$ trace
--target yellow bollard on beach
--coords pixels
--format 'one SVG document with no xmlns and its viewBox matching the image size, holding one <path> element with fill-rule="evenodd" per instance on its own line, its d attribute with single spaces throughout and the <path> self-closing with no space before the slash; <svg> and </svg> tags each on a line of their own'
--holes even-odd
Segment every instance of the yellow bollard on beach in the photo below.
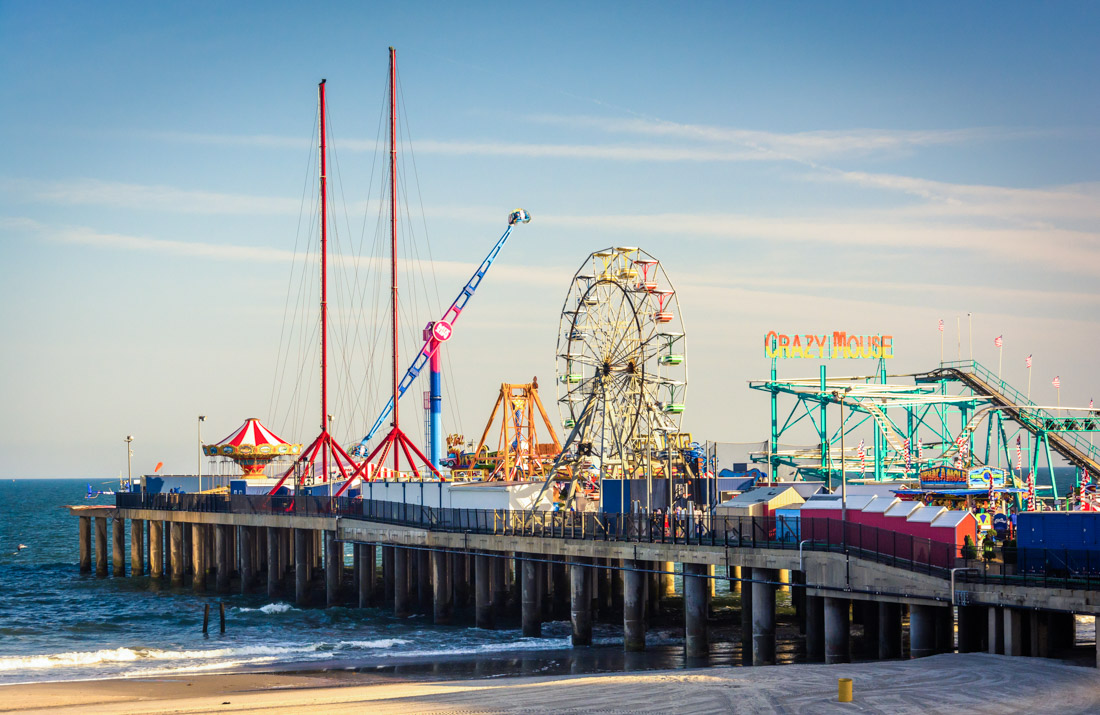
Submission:
<svg viewBox="0 0 1100 715">
<path fill-rule="evenodd" d="M 838 702 L 852 702 L 853 698 L 853 682 L 851 678 L 838 678 Z"/>
</svg>

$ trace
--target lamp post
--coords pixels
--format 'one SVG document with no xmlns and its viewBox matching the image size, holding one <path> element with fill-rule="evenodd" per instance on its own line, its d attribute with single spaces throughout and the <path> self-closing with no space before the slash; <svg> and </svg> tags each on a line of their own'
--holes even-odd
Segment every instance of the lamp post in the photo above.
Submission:
<svg viewBox="0 0 1100 715">
<path fill-rule="evenodd" d="M 127 435 L 125 439 L 127 447 L 127 487 L 132 489 L 131 485 L 132 483 L 132 473 L 131 466 L 133 453 L 131 448 L 131 444 L 134 439 L 132 435 Z"/>
<path fill-rule="evenodd" d="M 847 506 L 846 491 L 846 481 L 845 450 L 844 446 L 845 428 L 844 410 L 845 398 L 853 388 L 849 387 L 844 388 L 843 392 L 833 391 L 832 394 L 834 399 L 838 399 L 840 404 L 841 468 L 842 526 L 843 538 L 846 544 L 846 510 Z"/>
<path fill-rule="evenodd" d="M 197 464 L 198 486 L 198 492 L 202 493 L 202 474 L 201 463 L 203 452 L 202 448 L 201 429 L 201 424 L 205 421 L 206 417 L 205 415 L 199 415 L 197 419 L 197 431 L 198 445 Z"/>
</svg>

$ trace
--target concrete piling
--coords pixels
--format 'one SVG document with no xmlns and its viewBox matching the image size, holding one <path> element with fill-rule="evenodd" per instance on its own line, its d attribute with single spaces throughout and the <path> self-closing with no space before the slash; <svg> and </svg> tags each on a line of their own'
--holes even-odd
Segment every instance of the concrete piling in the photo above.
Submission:
<svg viewBox="0 0 1100 715">
<path fill-rule="evenodd" d="M 218 593 L 224 594 L 230 591 L 231 562 L 228 551 L 229 544 L 227 535 L 230 527 L 223 524 L 219 524 L 214 527 L 215 586 Z"/>
<path fill-rule="evenodd" d="M 280 555 L 280 529 L 268 528 L 266 536 L 266 545 L 268 565 L 266 584 L 266 592 L 269 597 L 275 597 L 278 592 L 282 574 L 282 565 Z"/>
<path fill-rule="evenodd" d="M 915 659 L 936 654 L 936 644 L 937 640 L 936 633 L 937 625 L 936 621 L 937 615 L 935 606 L 912 604 L 910 608 L 910 657 Z"/>
<path fill-rule="evenodd" d="M 308 553 L 311 537 L 304 529 L 294 529 L 295 592 L 295 602 L 300 606 L 308 605 L 309 595 L 308 591 L 310 566 Z"/>
<path fill-rule="evenodd" d="M 82 573 L 87 573 L 91 571 L 91 528 L 90 517 L 78 517 L 79 537 L 79 571 Z"/>
<path fill-rule="evenodd" d="M 192 524 L 192 541 L 194 548 L 192 583 L 193 590 L 200 592 L 205 590 L 206 586 L 206 557 L 207 553 L 206 546 L 206 530 L 204 526 L 199 524 Z"/>
<path fill-rule="evenodd" d="M 706 580 L 707 568 L 705 564 L 694 564 L 684 563 L 683 568 L 683 579 L 685 630 L 685 650 L 687 658 L 706 658 L 709 654 L 709 643 L 707 625 L 707 585 Z"/>
<path fill-rule="evenodd" d="M 436 625 L 446 625 L 451 623 L 453 619 L 453 602 L 452 598 L 453 590 L 449 570 L 450 560 L 448 552 L 434 551 L 430 553 L 432 593 L 433 621 Z"/>
<path fill-rule="evenodd" d="M 752 626 L 753 652 L 753 665 L 774 665 L 776 661 L 776 581 L 780 577 L 776 569 L 754 569 L 753 598 Z"/>
<path fill-rule="evenodd" d="M 491 575 L 492 571 L 491 556 L 479 553 L 474 556 L 475 570 L 475 623 L 478 628 L 490 629 L 494 626 L 492 595 Z"/>
<path fill-rule="evenodd" d="M 623 610 L 624 632 L 624 650 L 632 652 L 645 650 L 646 644 L 646 625 L 645 621 L 646 587 L 647 574 L 640 570 L 644 567 L 644 562 L 636 561 L 626 561 L 626 569 L 623 573 Z"/>
<path fill-rule="evenodd" d="M 125 520 L 117 516 L 112 519 L 112 575 L 116 577 L 122 577 L 126 575 L 125 568 L 124 554 L 125 532 Z"/>
<path fill-rule="evenodd" d="M 740 572 L 742 580 L 740 585 L 741 597 L 740 629 L 741 633 L 742 665 L 752 665 L 752 636 L 753 602 L 753 591 L 751 581 L 754 577 L 754 569 L 747 567 L 741 567 Z"/>
<path fill-rule="evenodd" d="M 242 595 L 248 593 L 252 587 L 255 577 L 255 571 L 253 541 L 253 533 L 250 527 L 241 525 L 238 529 L 239 559 L 240 585 Z"/>
<path fill-rule="evenodd" d="M 150 576 L 154 579 L 160 579 L 163 577 L 164 565 L 164 547 L 163 522 L 156 520 L 148 521 L 149 525 L 149 556 Z"/>
<path fill-rule="evenodd" d="M 411 615 L 409 580 L 409 568 L 410 554 L 407 548 L 395 547 L 393 557 L 394 587 L 394 616 L 400 618 L 405 618 Z"/>
<path fill-rule="evenodd" d="M 881 602 L 878 606 L 878 650 L 877 654 L 879 659 L 897 659 L 902 657 L 902 608 L 900 603 L 890 602 Z"/>
<path fill-rule="evenodd" d="M 850 603 L 848 599 L 842 598 L 824 597 L 824 618 L 825 660 L 826 664 L 850 663 L 851 659 L 850 638 Z"/>
<path fill-rule="evenodd" d="M 591 645 L 592 637 L 592 617 L 591 608 L 592 601 L 589 569 L 578 558 L 570 567 L 570 591 L 571 599 L 570 606 L 571 624 L 572 628 L 571 639 L 573 646 L 584 646 Z"/>
<path fill-rule="evenodd" d="M 185 542 L 184 524 L 177 522 L 169 522 L 170 543 L 171 585 L 179 587 L 183 585 L 185 569 Z"/>
<path fill-rule="evenodd" d="M 131 575 L 135 577 L 144 575 L 144 556 L 145 552 L 144 543 L 144 520 L 131 520 L 130 539 L 130 547 Z"/>
<path fill-rule="evenodd" d="M 824 598 L 819 596 L 806 596 L 804 609 L 805 615 L 806 655 L 809 662 L 823 662 L 825 658 L 824 607 Z"/>
<path fill-rule="evenodd" d="M 541 636 L 542 606 L 540 601 L 539 574 L 541 565 L 531 560 L 527 559 L 522 562 L 521 589 L 521 608 L 522 630 L 523 635 L 527 637 L 536 637 Z"/>
<path fill-rule="evenodd" d="M 326 594 L 326 606 L 331 607 L 337 605 L 339 598 L 339 590 L 344 564 L 344 551 L 342 542 L 337 541 L 335 532 L 325 530 L 324 534 L 325 554 L 324 562 Z"/>
</svg>

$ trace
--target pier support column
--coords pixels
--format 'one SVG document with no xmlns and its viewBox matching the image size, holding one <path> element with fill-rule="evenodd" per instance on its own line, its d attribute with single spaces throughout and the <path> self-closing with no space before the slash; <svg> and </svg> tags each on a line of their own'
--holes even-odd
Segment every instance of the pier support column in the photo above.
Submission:
<svg viewBox="0 0 1100 715">
<path fill-rule="evenodd" d="M 170 538 L 171 585 L 176 586 L 182 586 L 184 578 L 184 524 L 177 522 L 168 522 Z"/>
<path fill-rule="evenodd" d="M 645 566 L 653 572 L 646 574 L 647 584 L 647 617 L 651 619 L 660 613 L 660 600 L 661 576 L 656 571 L 662 566 L 663 562 L 647 561 Z"/>
<path fill-rule="evenodd" d="M 363 608 L 369 606 L 373 603 L 373 591 L 376 578 L 376 553 L 374 545 L 362 544 L 356 544 L 355 547 L 359 555 L 359 569 L 357 585 L 358 597 L 358 607 Z"/>
<path fill-rule="evenodd" d="M 709 645 L 707 625 L 707 586 L 706 582 L 707 566 L 703 564 L 695 564 L 683 563 L 683 580 L 685 627 L 685 653 L 687 658 L 706 658 L 709 654 Z"/>
<path fill-rule="evenodd" d="M 266 540 L 266 545 L 268 566 L 266 588 L 267 595 L 274 598 L 277 594 L 282 572 L 282 565 L 280 557 L 279 539 L 280 539 L 279 529 L 271 527 L 267 529 Z M 242 548 L 244 540 L 240 540 Z"/>
<path fill-rule="evenodd" d="M 255 577 L 255 569 L 253 559 L 253 535 L 252 528 L 247 526 L 239 526 L 238 531 L 240 586 L 242 595 L 248 593 L 252 587 Z"/>
<path fill-rule="evenodd" d="M 394 616 L 400 618 L 405 618 L 411 615 L 410 602 L 409 575 L 409 565 L 410 553 L 408 549 L 395 547 L 393 558 L 394 586 Z"/>
<path fill-rule="evenodd" d="M 308 551 L 311 534 L 304 529 L 293 529 L 295 572 L 295 602 L 300 606 L 308 605 L 309 595 L 309 575 L 310 567 Z"/>
<path fill-rule="evenodd" d="M 78 518 L 79 530 L 79 571 L 82 573 L 87 573 L 91 571 L 91 526 L 90 517 L 83 516 Z"/>
<path fill-rule="evenodd" d="M 192 524 L 192 538 L 194 549 L 192 583 L 193 590 L 200 592 L 205 590 L 206 584 L 206 530 L 203 524 Z"/>
<path fill-rule="evenodd" d="M 646 646 L 646 629 L 645 616 L 646 594 L 645 584 L 647 574 L 640 570 L 645 567 L 645 562 L 629 560 L 624 562 L 626 570 L 622 572 L 623 580 L 624 650 L 629 652 L 634 651 L 644 651 Z"/>
<path fill-rule="evenodd" d="M 754 569 L 754 575 L 758 581 L 753 584 L 753 665 L 774 665 L 776 661 L 776 586 L 772 583 L 766 583 L 762 581 L 776 582 L 780 574 L 774 569 Z"/>
<path fill-rule="evenodd" d="M 590 584 L 591 580 L 588 568 L 578 560 L 570 566 L 570 591 L 571 601 L 570 606 L 572 631 L 571 638 L 573 647 L 591 645 L 592 635 L 592 617 L 591 613 L 592 601 Z"/>
<path fill-rule="evenodd" d="M 451 553 L 450 571 L 453 584 L 453 593 L 454 605 L 461 610 L 469 606 L 470 585 L 468 555 L 462 551 L 456 551 Z"/>
<path fill-rule="evenodd" d="M 1029 656 L 1048 658 L 1050 654 L 1049 641 L 1049 614 L 1041 611 L 1032 611 L 1029 615 L 1030 622 L 1028 631 L 1029 641 Z"/>
<path fill-rule="evenodd" d="M 453 617 L 452 585 L 450 575 L 450 553 L 443 551 L 432 551 L 430 554 L 432 590 L 433 620 L 435 625 L 447 625 L 452 623 Z"/>
<path fill-rule="evenodd" d="M 390 602 L 395 591 L 394 564 L 394 555 L 395 547 L 391 546 L 382 546 L 383 595 L 383 601 Z"/>
<path fill-rule="evenodd" d="M 910 605 L 910 657 L 914 659 L 936 654 L 937 607 L 925 605 Z"/>
<path fill-rule="evenodd" d="M 741 591 L 740 604 L 741 602 L 740 624 L 742 655 L 742 665 L 752 665 L 752 634 L 753 592 L 751 580 L 754 576 L 753 569 L 749 567 L 741 567 L 741 574 L 742 581 L 740 585 Z"/>
<path fill-rule="evenodd" d="M 144 520 L 131 520 L 130 535 L 130 568 L 132 577 L 136 577 L 144 575 Z"/>
<path fill-rule="evenodd" d="M 331 607 L 337 604 L 339 597 L 339 590 L 343 567 L 343 543 L 336 540 L 336 533 L 332 531 L 324 531 L 325 561 L 326 607 Z"/>
<path fill-rule="evenodd" d="M 981 652 L 985 650 L 985 632 L 988 622 L 988 616 L 983 607 L 979 606 L 958 606 L 958 653 Z"/>
<path fill-rule="evenodd" d="M 991 654 L 1005 654 L 1004 643 L 1004 625 L 1002 609 L 996 606 L 989 606 L 987 610 L 987 652 Z"/>
<path fill-rule="evenodd" d="M 506 573 L 509 559 L 505 558 L 501 557 L 494 557 L 490 559 L 492 574 L 492 606 L 495 612 L 502 612 L 507 602 L 508 590 L 507 577 Z"/>
<path fill-rule="evenodd" d="M 522 632 L 525 637 L 537 637 L 541 636 L 542 605 L 540 601 L 539 574 L 541 564 L 526 559 L 522 561 L 521 592 Z"/>
<path fill-rule="evenodd" d="M 124 546 L 125 542 L 125 520 L 120 517 L 116 516 L 112 519 L 112 576 L 119 577 L 125 576 Z"/>
<path fill-rule="evenodd" d="M 431 561 L 431 552 L 424 550 L 420 550 L 416 552 L 418 564 L 417 571 L 417 588 L 419 607 L 422 612 L 427 613 L 434 610 L 432 605 L 434 590 L 432 584 L 432 575 L 433 571 Z"/>
<path fill-rule="evenodd" d="M 825 657 L 824 610 L 824 598 L 819 596 L 807 596 L 805 602 L 806 644 L 806 654 L 809 662 L 823 662 Z"/>
<path fill-rule="evenodd" d="M 940 607 L 936 609 L 936 653 L 952 653 L 955 649 L 955 632 L 954 611 L 953 607 Z"/>
<path fill-rule="evenodd" d="M 163 577 L 164 552 L 163 522 L 156 520 L 149 521 L 149 548 L 150 576 L 154 579 L 159 579 Z"/>
<path fill-rule="evenodd" d="M 223 594 L 228 593 L 230 589 L 231 560 L 228 551 L 228 525 L 219 524 L 214 526 L 215 583 L 217 592 Z"/>
<path fill-rule="evenodd" d="M 898 659 L 902 657 L 902 626 L 901 603 L 881 602 L 878 606 L 878 659 Z"/>
<path fill-rule="evenodd" d="M 742 567 L 738 566 L 729 566 L 727 569 L 727 576 L 729 579 L 729 589 L 730 593 L 741 593 L 741 584 L 740 580 L 742 577 Z"/>
<path fill-rule="evenodd" d="M 826 664 L 851 663 L 850 632 L 850 603 L 848 599 L 842 598 L 824 597 L 824 618 L 825 660 Z"/>
<path fill-rule="evenodd" d="M 474 556 L 475 564 L 475 620 L 477 628 L 493 629 L 493 611 L 491 575 L 492 571 L 491 556 L 479 553 Z"/>
</svg>

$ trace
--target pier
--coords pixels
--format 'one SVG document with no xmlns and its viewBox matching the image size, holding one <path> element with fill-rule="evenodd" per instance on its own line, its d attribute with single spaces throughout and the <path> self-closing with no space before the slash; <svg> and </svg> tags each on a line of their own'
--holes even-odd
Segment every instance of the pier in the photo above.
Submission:
<svg viewBox="0 0 1100 715">
<path fill-rule="evenodd" d="M 478 628 L 494 628 L 501 615 L 517 616 L 525 636 L 539 637 L 543 621 L 568 611 L 574 647 L 591 645 L 593 621 L 614 612 L 621 614 L 626 651 L 645 650 L 648 626 L 672 592 L 674 576 L 681 576 L 686 658 L 706 658 L 711 647 L 710 604 L 715 579 L 725 580 L 741 597 L 742 651 L 745 664 L 776 664 L 776 592 L 788 588 L 809 661 L 843 663 L 852 660 L 852 625 L 862 627 L 865 658 L 915 658 L 953 651 L 1048 657 L 1074 645 L 1075 614 L 1100 614 L 1100 577 L 1085 574 L 1057 577 L 1012 575 L 1003 565 L 959 560 L 955 567 L 944 568 L 915 537 L 841 528 L 842 540 L 777 540 L 774 517 L 713 517 L 667 521 L 644 514 L 453 509 L 349 498 L 117 494 L 115 507 L 70 507 L 79 522 L 80 570 L 106 579 L 109 548 L 113 577 L 145 576 L 199 592 L 263 592 L 307 608 L 339 605 L 390 607 L 398 618 L 423 611 L 439 625 L 452 623 L 456 608 L 471 608 Z M 876 548 L 877 539 L 893 538 L 890 548 Z M 131 534 L 129 564 L 124 557 L 127 531 Z M 898 539 L 911 539 L 907 548 L 898 548 Z"/>
</svg>

